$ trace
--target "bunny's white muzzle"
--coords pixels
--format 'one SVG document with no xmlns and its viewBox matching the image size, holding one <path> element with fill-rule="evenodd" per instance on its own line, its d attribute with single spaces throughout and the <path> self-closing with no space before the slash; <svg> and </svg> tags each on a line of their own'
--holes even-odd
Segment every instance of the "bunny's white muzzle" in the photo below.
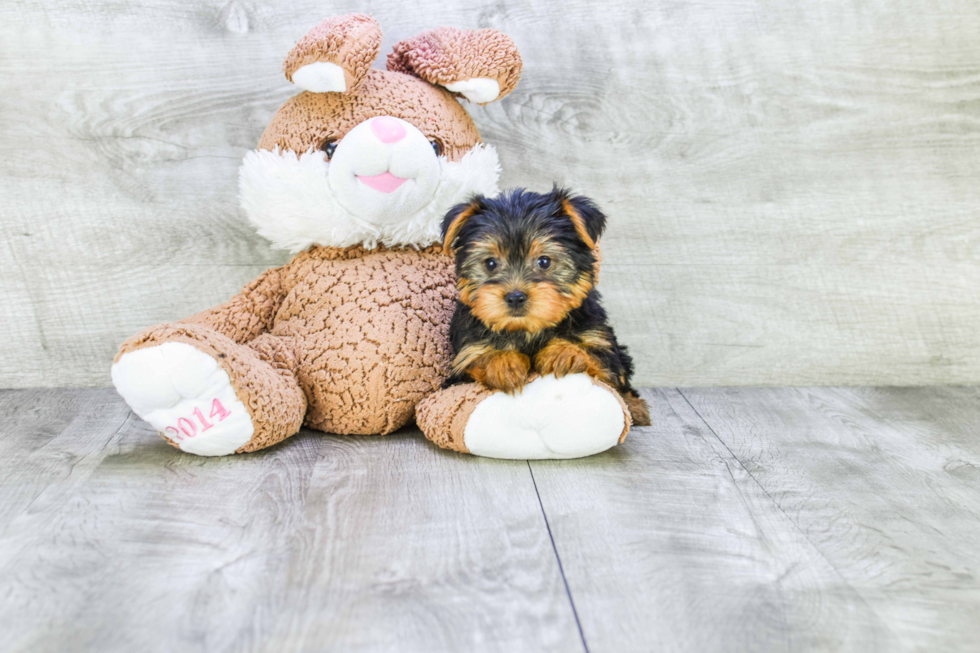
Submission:
<svg viewBox="0 0 980 653">
<path fill-rule="evenodd" d="M 298 252 L 314 244 L 339 247 L 361 244 L 371 249 L 382 243 L 387 246 L 427 246 L 439 241 L 442 218 L 451 207 L 475 194 L 496 195 L 500 167 L 494 148 L 478 143 L 457 163 L 437 154 L 424 134 L 408 122 L 387 115 L 366 120 L 350 130 L 338 144 L 329 163 L 322 152 L 312 149 L 303 154 L 275 149 L 248 152 L 238 173 L 241 205 L 260 235 L 270 240 L 275 247 Z"/>
<path fill-rule="evenodd" d="M 348 132 L 338 144 L 329 165 L 329 184 L 338 202 L 351 213 L 377 225 L 390 225 L 417 211 L 430 202 L 437 189 L 441 175 L 440 162 L 430 142 L 416 127 L 405 121 L 389 116 L 380 116 L 362 122 Z"/>
</svg>

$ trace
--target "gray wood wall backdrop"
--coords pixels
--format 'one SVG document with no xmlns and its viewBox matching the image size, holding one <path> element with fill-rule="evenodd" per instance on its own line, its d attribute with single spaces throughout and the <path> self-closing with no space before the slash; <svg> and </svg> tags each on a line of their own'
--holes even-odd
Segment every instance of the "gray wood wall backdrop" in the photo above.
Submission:
<svg viewBox="0 0 980 653">
<path fill-rule="evenodd" d="M 298 37 L 325 16 L 356 11 L 372 12 L 385 27 L 385 52 L 395 41 L 436 25 L 495 27 L 514 36 L 527 62 L 521 85 L 505 102 L 470 109 L 486 140 L 500 148 L 506 184 L 545 189 L 556 179 L 596 198 L 611 215 L 602 285 L 616 325 L 638 360 L 638 383 L 658 385 L 773 384 L 922 384 L 980 382 L 980 4 L 975 0 L 687 0 L 395 2 L 108 0 L 6 0 L 0 6 L 0 387 L 107 385 L 109 363 L 119 341 L 147 325 L 181 317 L 224 300 L 259 272 L 287 259 L 253 234 L 236 207 L 236 170 L 278 106 L 295 91 L 280 74 L 281 59 Z"/>
</svg>

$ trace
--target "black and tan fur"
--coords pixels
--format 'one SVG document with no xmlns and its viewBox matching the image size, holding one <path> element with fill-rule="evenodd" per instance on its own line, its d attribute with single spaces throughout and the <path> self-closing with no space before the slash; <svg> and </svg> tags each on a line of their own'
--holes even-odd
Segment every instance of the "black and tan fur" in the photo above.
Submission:
<svg viewBox="0 0 980 653">
<path fill-rule="evenodd" d="M 519 391 L 532 373 L 562 375 L 583 372 L 614 387 L 623 397 L 636 425 L 649 425 L 648 407 L 631 385 L 633 361 L 616 339 L 595 287 L 596 244 L 605 226 L 606 218 L 591 201 L 558 188 L 544 195 L 519 189 L 492 199 L 480 196 L 453 208 L 444 219 L 442 232 L 446 254 L 455 254 L 459 298 L 449 331 L 455 354 L 453 372 L 446 384 L 476 381 L 505 392 Z"/>
</svg>

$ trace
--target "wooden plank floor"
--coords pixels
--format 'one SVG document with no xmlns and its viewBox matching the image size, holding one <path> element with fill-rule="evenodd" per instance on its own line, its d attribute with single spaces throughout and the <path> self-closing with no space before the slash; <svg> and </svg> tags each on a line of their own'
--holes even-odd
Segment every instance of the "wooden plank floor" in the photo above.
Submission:
<svg viewBox="0 0 980 653">
<path fill-rule="evenodd" d="M 480 459 L 438 450 L 412 428 L 386 438 L 324 436 L 307 431 L 266 452 L 222 459 L 195 458 L 169 447 L 110 390 L 27 390 L 0 393 L 0 651 L 591 651 L 971 651 L 980 643 L 980 388 L 725 388 L 647 390 L 655 426 L 635 430 L 624 445 L 591 459 L 529 463 Z"/>
</svg>

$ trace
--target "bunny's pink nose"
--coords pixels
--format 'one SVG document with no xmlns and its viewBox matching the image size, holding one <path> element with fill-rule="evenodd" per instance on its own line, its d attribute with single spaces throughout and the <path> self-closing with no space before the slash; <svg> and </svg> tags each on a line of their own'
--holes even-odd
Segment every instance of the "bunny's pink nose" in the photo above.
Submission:
<svg viewBox="0 0 980 653">
<path fill-rule="evenodd" d="M 386 116 L 383 116 L 372 119 L 371 126 L 372 131 L 379 140 L 387 144 L 396 143 L 405 137 L 406 131 L 403 125 L 397 119 Z"/>
</svg>

